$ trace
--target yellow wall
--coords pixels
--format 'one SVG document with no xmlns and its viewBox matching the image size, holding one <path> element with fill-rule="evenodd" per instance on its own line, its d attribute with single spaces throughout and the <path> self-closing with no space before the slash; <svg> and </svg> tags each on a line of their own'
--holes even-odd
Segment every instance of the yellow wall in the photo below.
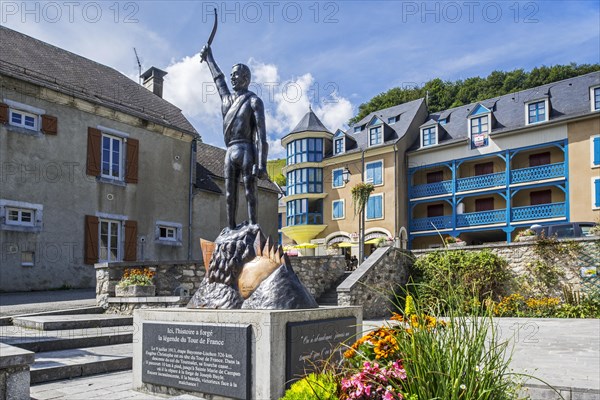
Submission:
<svg viewBox="0 0 600 400">
<path fill-rule="evenodd" d="M 485 194 L 485 195 L 469 197 L 464 198 L 462 202 L 464 205 L 464 213 L 471 213 L 476 212 L 476 208 L 475 204 L 477 199 L 492 197 L 494 198 L 494 209 L 502 209 L 506 208 L 506 203 L 503 197 L 498 194 Z"/>
<path fill-rule="evenodd" d="M 444 205 L 444 215 L 452 215 L 452 207 L 448 202 L 440 200 L 441 201 L 430 202 L 432 203 L 420 204 L 416 205 L 413 211 L 413 219 L 422 218 L 427 218 L 427 206 L 431 205 L 440 204 L 440 203 Z"/>
<path fill-rule="evenodd" d="M 569 156 L 570 212 L 570 217 L 571 221 L 597 221 L 600 217 L 600 210 L 593 210 L 592 189 L 593 179 L 600 178 L 600 167 L 593 167 L 592 150 L 592 137 L 595 135 L 600 135 L 600 115 L 593 118 L 568 124 L 568 137 L 569 145 L 568 152 Z"/>
<path fill-rule="evenodd" d="M 551 146 L 546 148 L 536 148 L 536 149 L 519 152 L 518 154 L 513 157 L 512 162 L 511 168 L 514 169 L 529 168 L 529 156 L 532 154 L 542 153 L 546 152 L 550 152 L 551 158 L 551 163 L 556 163 L 564 161 L 564 152 L 555 146 Z"/>
<path fill-rule="evenodd" d="M 359 217 L 354 215 L 354 207 L 352 202 L 351 191 L 352 187 L 361 182 L 362 160 L 359 152 L 356 159 L 329 166 L 324 167 L 324 192 L 329 193 L 323 200 L 324 223 L 327 224 L 327 228 L 317 236 L 323 238 L 335 232 L 341 231 L 350 232 L 358 232 Z M 376 185 L 373 194 L 383 193 L 383 202 L 384 212 L 383 219 L 366 221 L 365 229 L 376 228 L 384 228 L 396 235 L 394 223 L 397 216 L 395 208 L 395 175 L 394 168 L 398 168 L 394 161 L 394 152 L 365 157 L 365 164 L 374 161 L 383 160 L 384 173 L 383 180 L 383 185 Z M 347 167 L 350 172 L 350 180 L 343 188 L 332 188 L 332 175 L 333 169 Z M 333 200 L 345 199 L 345 219 L 332 220 L 332 206 Z"/>
<path fill-rule="evenodd" d="M 479 159 L 463 163 L 458 169 L 458 178 L 470 177 L 475 176 L 475 165 L 484 163 L 493 162 L 494 166 L 493 169 L 493 173 L 505 171 L 505 164 L 504 160 L 499 157 L 493 157 L 491 158 Z"/>
<path fill-rule="evenodd" d="M 443 180 L 452 180 L 452 175 L 451 171 L 448 167 L 444 166 L 437 166 L 439 167 L 429 168 L 424 170 L 420 170 L 415 173 L 413 177 L 413 185 L 419 185 L 427 183 L 427 174 L 433 172 L 443 170 Z"/>
<path fill-rule="evenodd" d="M 560 189 L 556 187 L 550 186 L 546 187 L 541 187 L 530 189 L 524 189 L 515 194 L 513 197 L 512 207 L 517 207 L 530 206 L 530 194 L 531 192 L 548 190 L 549 188 L 551 191 L 551 203 L 564 202 L 565 200 L 565 196 L 564 192 Z"/>
</svg>

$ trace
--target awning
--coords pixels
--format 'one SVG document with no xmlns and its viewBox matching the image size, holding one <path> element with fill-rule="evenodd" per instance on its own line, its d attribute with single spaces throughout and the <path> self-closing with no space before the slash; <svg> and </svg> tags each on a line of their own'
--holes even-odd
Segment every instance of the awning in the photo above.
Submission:
<svg viewBox="0 0 600 400">
<path fill-rule="evenodd" d="M 310 243 L 302 243 L 294 246 L 294 248 L 298 249 L 301 248 L 314 248 L 318 247 L 318 245 Z"/>
<path fill-rule="evenodd" d="M 375 238 L 365 241 L 365 244 L 377 244 L 379 242 L 379 238 Z"/>
<path fill-rule="evenodd" d="M 342 248 L 346 248 L 355 246 L 354 245 L 354 244 L 347 242 L 339 242 L 338 244 L 337 242 L 337 247 Z"/>
</svg>

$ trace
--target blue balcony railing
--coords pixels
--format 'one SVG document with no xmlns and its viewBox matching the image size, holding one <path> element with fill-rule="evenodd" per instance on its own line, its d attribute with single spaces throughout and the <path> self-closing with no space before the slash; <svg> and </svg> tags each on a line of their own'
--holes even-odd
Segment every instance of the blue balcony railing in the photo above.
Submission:
<svg viewBox="0 0 600 400">
<path fill-rule="evenodd" d="M 417 185 L 410 188 L 410 197 L 413 198 L 432 196 L 444 194 L 448 194 L 452 192 L 452 180 L 448 180 L 434 183 Z"/>
<path fill-rule="evenodd" d="M 287 217 L 287 226 L 300 225 L 319 225 L 323 224 L 323 220 L 322 213 L 306 213 L 302 214 L 294 215 Z"/>
<path fill-rule="evenodd" d="M 518 207 L 513 208 L 511 218 L 512 221 L 518 221 L 542 219 L 562 217 L 566 217 L 566 206 L 564 202 L 558 202 L 532 206 Z"/>
<path fill-rule="evenodd" d="M 469 213 L 461 214 L 457 215 L 457 227 L 467 227 L 481 225 L 494 224 L 499 223 L 506 222 L 506 209 L 497 209 L 495 210 Z"/>
<path fill-rule="evenodd" d="M 565 177 L 565 162 L 550 164 L 540 166 L 511 170 L 511 183 L 521 183 L 554 178 Z"/>
<path fill-rule="evenodd" d="M 506 175 L 503 171 L 498 173 L 495 173 L 464 178 L 460 178 L 456 180 L 456 190 L 457 192 L 473 190 L 492 187 L 502 186 L 506 186 Z"/>
<path fill-rule="evenodd" d="M 412 220 L 411 225 L 411 231 L 425 231 L 446 229 L 452 227 L 452 216 L 440 216 L 438 217 L 421 218 Z"/>
</svg>

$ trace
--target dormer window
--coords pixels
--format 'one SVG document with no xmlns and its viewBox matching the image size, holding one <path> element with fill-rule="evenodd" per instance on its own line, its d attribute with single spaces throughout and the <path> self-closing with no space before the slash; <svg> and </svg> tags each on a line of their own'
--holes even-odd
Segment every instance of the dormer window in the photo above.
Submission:
<svg viewBox="0 0 600 400">
<path fill-rule="evenodd" d="M 437 128 L 434 124 L 434 126 L 426 127 L 427 128 L 422 128 L 421 133 L 421 147 L 425 147 L 435 145 L 437 144 Z"/>
<path fill-rule="evenodd" d="M 526 103 L 526 119 L 527 125 L 542 122 L 548 121 L 548 111 L 547 113 L 548 107 L 548 100 L 539 100 L 532 102 Z"/>
<path fill-rule="evenodd" d="M 378 126 L 369 129 L 369 146 L 373 146 L 376 145 L 381 144 L 383 140 L 383 136 L 382 134 L 383 130 L 383 126 Z"/>
<path fill-rule="evenodd" d="M 387 121 L 388 125 L 390 125 L 394 124 L 399 120 L 399 116 L 395 116 L 393 117 L 389 117 Z"/>
<path fill-rule="evenodd" d="M 469 121 L 469 135 L 471 139 L 471 149 L 488 146 L 489 142 L 490 125 L 491 117 L 491 110 L 479 104 L 468 117 Z"/>
<path fill-rule="evenodd" d="M 353 133 L 357 133 L 361 131 L 362 130 L 360 124 L 359 126 L 355 126 L 353 131 L 355 132 Z"/>
<path fill-rule="evenodd" d="M 590 90 L 591 106 L 591 110 L 594 111 L 600 111 L 600 86 L 596 87 L 592 87 Z"/>
<path fill-rule="evenodd" d="M 344 139 L 343 137 L 341 138 L 336 138 L 334 141 L 334 154 L 339 154 L 344 152 L 344 146 L 343 148 L 344 143 Z"/>
<path fill-rule="evenodd" d="M 442 126 L 447 124 L 448 120 L 447 122 L 447 118 L 442 118 L 444 119 L 441 119 L 438 121 L 439 125 L 443 125 Z"/>
</svg>

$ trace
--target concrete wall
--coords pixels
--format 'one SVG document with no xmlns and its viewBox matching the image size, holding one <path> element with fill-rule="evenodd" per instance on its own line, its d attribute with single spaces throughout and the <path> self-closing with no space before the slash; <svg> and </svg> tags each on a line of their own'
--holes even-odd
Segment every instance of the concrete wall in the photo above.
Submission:
<svg viewBox="0 0 600 400">
<path fill-rule="evenodd" d="M 58 134 L 54 136 L 0 124 L 0 159 L 2 182 L 0 189 L 0 199 L 43 205 L 42 229 L 36 233 L 0 230 L 1 252 L 0 291 L 16 291 L 48 289 L 62 287 L 93 287 L 95 283 L 94 265 L 84 265 L 84 215 L 113 214 L 138 222 L 138 236 L 137 257 L 141 260 L 187 259 L 188 196 L 191 137 L 179 134 L 181 140 L 171 137 L 174 133 L 163 127 L 155 126 L 138 118 L 103 108 L 34 86 L 2 77 L 0 97 L 42 109 L 48 114 L 58 117 Z M 117 185 L 98 181 L 96 177 L 86 175 L 87 143 L 87 129 L 102 126 L 123 132 L 139 141 L 139 179 L 137 184 Z M 156 220 L 177 223 L 183 225 L 181 246 L 167 246 L 155 243 Z M 21 267 L 21 255 L 22 251 L 35 252 L 33 267 Z M 141 238 L 146 240 L 142 247 Z"/>
<path fill-rule="evenodd" d="M 600 209 L 594 208 L 593 187 L 594 184 L 593 180 L 600 178 L 600 166 L 593 166 L 593 137 L 600 134 L 600 115 L 583 121 L 568 124 L 569 146 L 568 150 L 569 158 L 570 202 L 570 219 L 573 221 L 597 221 L 600 217 Z"/>
</svg>

